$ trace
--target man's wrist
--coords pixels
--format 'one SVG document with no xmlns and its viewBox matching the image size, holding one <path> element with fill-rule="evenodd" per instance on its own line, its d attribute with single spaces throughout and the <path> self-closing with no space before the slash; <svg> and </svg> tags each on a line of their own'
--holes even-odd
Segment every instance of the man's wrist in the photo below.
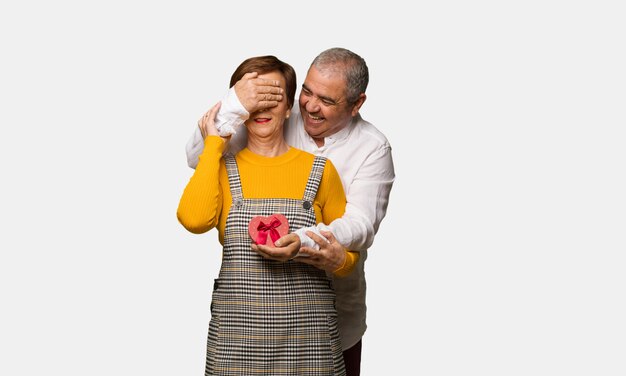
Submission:
<svg viewBox="0 0 626 376">
<path fill-rule="evenodd" d="M 220 136 L 225 137 L 236 134 L 238 126 L 243 123 L 249 118 L 249 114 L 239 100 L 234 89 L 235 88 L 230 88 L 222 100 L 222 105 L 216 117 L 215 125 Z"/>
<path fill-rule="evenodd" d="M 301 247 L 307 247 L 319 250 L 319 247 L 315 241 L 306 235 L 306 231 L 310 231 L 315 232 L 314 227 L 311 227 L 307 228 L 301 228 L 293 232 L 299 237 L 301 243 Z"/>
</svg>

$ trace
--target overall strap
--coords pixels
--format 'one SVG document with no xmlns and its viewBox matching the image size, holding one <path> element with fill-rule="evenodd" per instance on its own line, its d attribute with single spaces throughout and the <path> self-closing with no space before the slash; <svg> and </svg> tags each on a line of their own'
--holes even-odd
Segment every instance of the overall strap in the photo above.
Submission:
<svg viewBox="0 0 626 376">
<path fill-rule="evenodd" d="M 243 202 L 243 196 L 238 168 L 235 158 L 232 154 L 228 153 L 223 156 L 226 166 L 233 203 L 234 206 L 240 206 Z"/>
<path fill-rule="evenodd" d="M 308 179 L 303 197 L 303 205 L 305 209 L 309 209 L 311 207 L 316 195 L 323 173 L 326 161 L 326 157 L 316 156 L 314 160 L 312 168 Z"/>
</svg>

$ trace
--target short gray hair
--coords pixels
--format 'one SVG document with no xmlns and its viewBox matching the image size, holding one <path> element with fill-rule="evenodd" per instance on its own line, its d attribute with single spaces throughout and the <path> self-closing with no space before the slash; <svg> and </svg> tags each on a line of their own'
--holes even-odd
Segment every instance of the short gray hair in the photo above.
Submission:
<svg viewBox="0 0 626 376">
<path fill-rule="evenodd" d="M 320 53 L 311 63 L 311 67 L 315 66 L 319 71 L 330 71 L 342 73 L 346 81 L 346 100 L 351 104 L 356 102 L 361 93 L 365 93 L 369 80 L 369 75 L 368 68 L 364 59 L 355 53 L 344 48 L 335 47 L 326 50 Z"/>
</svg>

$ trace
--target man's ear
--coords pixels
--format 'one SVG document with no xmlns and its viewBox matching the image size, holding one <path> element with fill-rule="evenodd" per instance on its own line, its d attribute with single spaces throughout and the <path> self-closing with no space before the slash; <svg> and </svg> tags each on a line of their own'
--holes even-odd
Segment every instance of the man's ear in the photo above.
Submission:
<svg viewBox="0 0 626 376">
<path fill-rule="evenodd" d="M 366 99 L 366 95 L 365 93 L 361 93 L 359 96 L 359 97 L 355 103 L 354 104 L 352 108 L 351 114 L 352 116 L 353 117 L 357 115 L 359 111 L 361 106 L 362 106 Z"/>
</svg>

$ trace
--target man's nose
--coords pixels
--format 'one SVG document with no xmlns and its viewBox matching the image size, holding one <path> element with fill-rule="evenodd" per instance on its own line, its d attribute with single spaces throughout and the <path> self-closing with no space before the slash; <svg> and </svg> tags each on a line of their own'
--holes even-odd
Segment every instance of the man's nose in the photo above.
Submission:
<svg viewBox="0 0 626 376">
<path fill-rule="evenodd" d="M 319 99 L 315 96 L 311 96 L 307 98 L 307 101 L 305 107 L 307 111 L 308 112 L 312 113 L 316 112 L 320 110 L 320 103 Z"/>
</svg>

